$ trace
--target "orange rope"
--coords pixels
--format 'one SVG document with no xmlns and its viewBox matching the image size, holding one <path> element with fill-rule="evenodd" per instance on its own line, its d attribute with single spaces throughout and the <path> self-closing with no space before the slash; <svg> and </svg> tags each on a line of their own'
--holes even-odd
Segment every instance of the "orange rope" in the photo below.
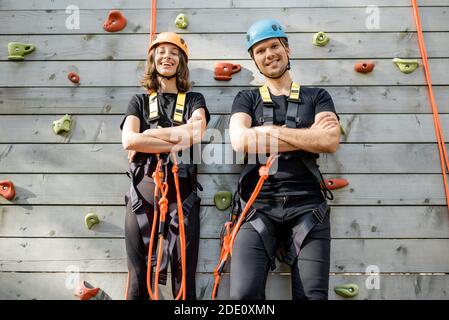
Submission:
<svg viewBox="0 0 449 320">
<path fill-rule="evenodd" d="M 232 250 L 236 236 L 242 223 L 243 223 L 249 210 L 259 194 L 264 182 L 268 177 L 269 170 L 273 163 L 275 159 L 275 155 L 270 155 L 267 161 L 266 165 L 259 167 L 259 175 L 260 177 L 252 194 L 245 206 L 235 226 L 232 226 L 232 222 L 225 223 L 226 232 L 224 238 L 220 255 L 219 263 L 218 264 L 214 271 L 214 285 L 212 293 L 212 300 L 215 300 L 221 275 L 221 270 L 226 262 L 229 256 L 232 256 Z"/>
<path fill-rule="evenodd" d="M 165 222 L 166 216 L 168 209 L 168 199 L 166 198 L 168 191 L 168 185 L 166 182 L 162 182 L 163 174 L 161 170 L 162 166 L 162 159 L 159 159 L 155 170 L 152 175 L 152 177 L 155 183 L 155 199 L 158 195 L 160 189 L 162 196 L 158 203 L 153 203 L 154 209 L 153 222 L 152 227 L 149 246 L 148 250 L 147 281 L 147 287 L 149 295 L 152 300 L 158 300 L 158 290 L 159 272 L 162 256 L 163 240 L 164 242 L 163 234 L 159 234 L 159 239 L 158 246 L 159 244 L 158 253 L 155 274 L 155 281 L 154 279 L 155 287 L 153 293 L 151 279 L 152 267 L 151 269 L 152 262 L 154 239 L 156 230 L 156 226 L 158 218 L 158 206 L 160 210 L 160 219 L 159 223 Z"/>
<path fill-rule="evenodd" d="M 175 299 L 178 300 L 180 299 L 185 300 L 186 298 L 186 245 L 185 230 L 183 210 L 182 204 L 182 200 L 180 195 L 180 191 L 178 173 L 178 164 L 175 153 L 172 153 L 173 157 L 173 164 L 172 171 L 174 175 L 174 179 L 176 191 L 177 201 L 178 214 L 179 234 L 180 240 L 181 262 L 182 277 L 181 282 L 181 287 L 179 293 Z"/>
<path fill-rule="evenodd" d="M 149 48 L 150 46 L 153 41 L 155 37 L 156 31 L 156 27 L 157 9 L 157 0 L 152 0 L 151 9 L 150 29 L 150 35 L 149 44 Z"/>
<path fill-rule="evenodd" d="M 420 18 L 418 5 L 416 0 L 411 0 L 417 32 L 420 51 L 423 63 L 424 71 L 427 83 L 429 99 L 431 104 L 431 108 L 433 113 L 433 117 L 438 146 L 440 161 L 441 168 L 442 172 L 446 198 L 446 202 L 449 211 L 449 187 L 447 179 L 447 175 L 449 168 L 449 161 L 445 144 L 443 132 L 441 126 L 438 110 L 433 91 L 427 54 L 424 40 L 422 31 L 422 27 Z"/>
<path fill-rule="evenodd" d="M 129 289 L 130 281 L 130 274 L 128 271 L 127 277 L 127 281 L 125 295 L 125 300 L 128 300 Z"/>
</svg>

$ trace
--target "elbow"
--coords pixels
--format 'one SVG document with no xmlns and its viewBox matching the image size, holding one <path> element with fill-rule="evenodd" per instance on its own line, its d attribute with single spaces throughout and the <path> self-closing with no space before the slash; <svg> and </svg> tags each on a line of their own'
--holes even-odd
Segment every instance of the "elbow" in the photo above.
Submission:
<svg viewBox="0 0 449 320">
<path fill-rule="evenodd" d="M 132 145 L 133 145 L 131 140 L 128 136 L 124 135 L 122 137 L 122 145 L 125 151 L 126 150 L 130 150 L 132 149 Z"/>
<path fill-rule="evenodd" d="M 328 153 L 334 153 L 338 150 L 339 146 L 339 142 L 338 140 L 336 141 L 332 141 L 325 146 L 325 152 Z"/>
<path fill-rule="evenodd" d="M 242 153 L 246 152 L 244 143 L 239 142 L 235 141 L 231 141 L 232 149 L 233 147 L 234 152 L 238 153 Z"/>
</svg>

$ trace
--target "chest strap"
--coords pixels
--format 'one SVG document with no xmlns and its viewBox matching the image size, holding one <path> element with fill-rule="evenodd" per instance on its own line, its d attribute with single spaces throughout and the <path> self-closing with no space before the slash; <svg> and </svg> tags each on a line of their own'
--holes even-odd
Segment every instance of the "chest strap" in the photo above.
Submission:
<svg viewBox="0 0 449 320">
<path fill-rule="evenodd" d="M 301 101 L 300 94 L 300 85 L 294 82 L 292 82 L 288 99 L 287 98 L 288 103 L 286 116 L 285 125 L 290 128 L 296 128 L 299 123 L 301 118 L 299 114 Z M 272 100 L 267 86 L 263 85 L 259 90 L 263 103 L 263 116 L 258 120 L 263 125 L 272 125 L 274 120 L 274 104 Z"/>
<path fill-rule="evenodd" d="M 173 114 L 173 125 L 180 125 L 184 123 L 184 112 L 185 106 L 186 94 L 182 92 L 178 92 L 175 107 Z M 153 92 L 148 96 L 149 102 L 149 117 L 148 121 L 152 124 L 152 127 L 157 127 L 157 122 L 155 121 L 160 118 L 158 105 L 157 92 Z"/>
</svg>

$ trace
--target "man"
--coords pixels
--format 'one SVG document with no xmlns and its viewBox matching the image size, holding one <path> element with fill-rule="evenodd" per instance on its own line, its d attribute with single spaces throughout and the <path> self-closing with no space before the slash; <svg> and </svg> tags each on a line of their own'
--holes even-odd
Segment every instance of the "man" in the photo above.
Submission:
<svg viewBox="0 0 449 320">
<path fill-rule="evenodd" d="M 252 207 L 252 212 L 241 226 L 234 243 L 232 255 L 230 295 L 231 299 L 265 299 L 265 287 L 269 268 L 273 269 L 276 256 L 291 267 L 293 299 L 328 299 L 330 255 L 330 234 L 329 209 L 325 198 L 331 199 L 332 194 L 325 187 L 316 163 L 319 153 L 334 153 L 339 145 L 340 129 L 337 115 L 331 97 L 324 89 L 304 87 L 294 84 L 290 72 L 290 50 L 287 37 L 281 24 L 275 20 L 269 19 L 259 21 L 252 25 L 247 33 L 247 49 L 255 64 L 265 79 L 265 87 L 239 92 L 233 102 L 230 124 L 230 137 L 234 151 L 264 155 L 273 152 L 273 146 L 277 146 L 276 172 L 268 177 Z M 238 190 L 237 210 L 241 210 L 253 191 L 259 177 L 257 165 L 247 164 L 241 175 Z"/>
</svg>

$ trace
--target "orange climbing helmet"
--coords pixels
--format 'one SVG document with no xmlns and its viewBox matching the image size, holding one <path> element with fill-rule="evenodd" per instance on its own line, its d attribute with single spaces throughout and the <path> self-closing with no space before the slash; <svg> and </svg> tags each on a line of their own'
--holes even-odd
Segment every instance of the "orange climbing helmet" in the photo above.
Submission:
<svg viewBox="0 0 449 320">
<path fill-rule="evenodd" d="M 161 32 L 155 39 L 151 44 L 148 51 L 149 51 L 158 45 L 162 43 L 170 43 L 177 46 L 177 47 L 183 51 L 186 57 L 187 61 L 189 57 L 189 51 L 186 43 L 184 39 L 180 37 L 177 33 L 171 32 Z"/>
</svg>

